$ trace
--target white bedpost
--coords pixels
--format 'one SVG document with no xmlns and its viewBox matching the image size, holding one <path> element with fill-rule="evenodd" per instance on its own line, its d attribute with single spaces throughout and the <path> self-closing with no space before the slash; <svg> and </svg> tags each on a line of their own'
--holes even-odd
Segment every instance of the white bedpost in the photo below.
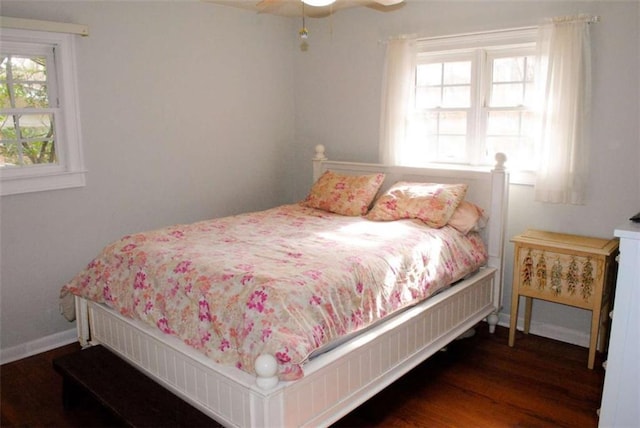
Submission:
<svg viewBox="0 0 640 428">
<path fill-rule="evenodd" d="M 313 158 L 313 182 L 315 183 L 322 173 L 322 163 L 328 159 L 325 155 L 325 148 L 323 144 L 318 144 L 315 148 L 315 155 Z"/>
<path fill-rule="evenodd" d="M 497 324 L 499 320 L 498 314 L 501 307 L 502 290 L 504 279 L 504 242 L 506 227 L 508 200 L 508 195 L 509 177 L 505 165 L 507 158 L 504 153 L 496 153 L 495 157 L 496 163 L 492 171 L 492 189 L 489 225 L 488 247 L 489 259 L 489 265 L 497 269 L 494 284 L 494 303 L 495 311 L 487 317 L 490 333 L 494 333 Z"/>
<path fill-rule="evenodd" d="M 257 376 L 256 383 L 261 389 L 266 390 L 273 388 L 278 384 L 277 369 L 278 368 L 276 359 L 273 355 L 267 354 L 260 354 L 255 361 L 255 369 Z"/>
<path fill-rule="evenodd" d="M 88 305 L 86 300 L 78 296 L 74 296 L 76 321 L 77 334 L 79 342 L 82 348 L 84 348 L 90 345 L 90 329 L 89 320 Z"/>
</svg>

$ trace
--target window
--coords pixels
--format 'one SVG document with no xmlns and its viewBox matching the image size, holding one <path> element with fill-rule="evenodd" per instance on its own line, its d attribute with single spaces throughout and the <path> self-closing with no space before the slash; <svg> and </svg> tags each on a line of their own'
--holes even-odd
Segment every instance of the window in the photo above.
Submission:
<svg viewBox="0 0 640 428">
<path fill-rule="evenodd" d="M 413 164 L 423 164 L 428 162 L 476 165 L 493 165 L 495 152 L 507 153 L 511 169 L 536 170 L 534 144 L 536 132 L 534 106 L 535 30 L 520 30 L 493 33 L 426 40 L 418 42 L 415 73 L 415 85 L 411 102 L 407 140 L 408 150 L 402 150 Z"/>
<path fill-rule="evenodd" d="M 85 181 L 79 128 L 73 35 L 39 31 L 3 29 L 1 35 L 0 58 L 0 172 L 2 195 L 83 186 Z"/>
</svg>

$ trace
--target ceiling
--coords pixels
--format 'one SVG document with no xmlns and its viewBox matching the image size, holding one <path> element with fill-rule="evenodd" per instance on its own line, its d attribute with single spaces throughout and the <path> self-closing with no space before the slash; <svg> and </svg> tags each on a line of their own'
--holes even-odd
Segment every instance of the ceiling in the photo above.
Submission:
<svg viewBox="0 0 640 428">
<path fill-rule="evenodd" d="M 211 3 L 240 8 L 253 11 L 257 13 L 264 13 L 288 17 L 298 17 L 302 16 L 303 3 L 299 0 L 203 0 Z M 342 9 L 364 6 L 381 11 L 392 11 L 404 6 L 404 3 L 388 6 L 384 6 L 372 0 L 337 0 L 334 4 L 324 7 L 320 7 L 304 6 L 304 14 L 308 17 L 323 17 Z"/>
</svg>

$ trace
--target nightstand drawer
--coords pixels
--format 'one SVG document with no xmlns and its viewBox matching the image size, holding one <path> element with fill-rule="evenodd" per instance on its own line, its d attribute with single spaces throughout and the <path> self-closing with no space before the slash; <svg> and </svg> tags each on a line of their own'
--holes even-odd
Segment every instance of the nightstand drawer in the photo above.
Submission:
<svg viewBox="0 0 640 428">
<path fill-rule="evenodd" d="M 586 309 L 593 309 L 594 301 L 594 296 L 601 292 L 600 288 L 603 283 L 605 257 L 582 256 L 563 252 L 544 250 L 525 246 L 518 248 L 517 261 L 517 267 L 520 277 L 518 291 L 520 295 L 561 303 Z"/>
</svg>

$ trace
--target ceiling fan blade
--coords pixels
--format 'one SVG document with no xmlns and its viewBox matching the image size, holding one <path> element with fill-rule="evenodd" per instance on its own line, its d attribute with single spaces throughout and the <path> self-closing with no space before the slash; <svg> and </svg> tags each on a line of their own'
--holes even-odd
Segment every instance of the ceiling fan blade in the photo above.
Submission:
<svg viewBox="0 0 640 428">
<path fill-rule="evenodd" d="M 404 6 L 404 0 L 369 0 L 367 7 L 380 11 L 388 12 L 391 11 L 396 10 Z"/>
<path fill-rule="evenodd" d="M 302 1 L 298 0 L 261 0 L 256 3 L 256 8 L 259 13 L 266 13 L 287 16 L 301 16 L 304 9 L 304 15 L 313 18 L 321 18 L 329 16 L 337 10 L 335 6 L 336 3 L 326 6 L 314 7 L 315 6 L 304 5 Z"/>
<path fill-rule="evenodd" d="M 278 0 L 261 0 L 256 3 L 256 8 L 257 8 L 259 12 L 267 12 L 277 6 L 278 6 Z"/>
<path fill-rule="evenodd" d="M 399 4 L 405 1 L 403 0 L 371 0 L 374 2 L 380 5 L 385 6 L 391 6 Z"/>
</svg>

